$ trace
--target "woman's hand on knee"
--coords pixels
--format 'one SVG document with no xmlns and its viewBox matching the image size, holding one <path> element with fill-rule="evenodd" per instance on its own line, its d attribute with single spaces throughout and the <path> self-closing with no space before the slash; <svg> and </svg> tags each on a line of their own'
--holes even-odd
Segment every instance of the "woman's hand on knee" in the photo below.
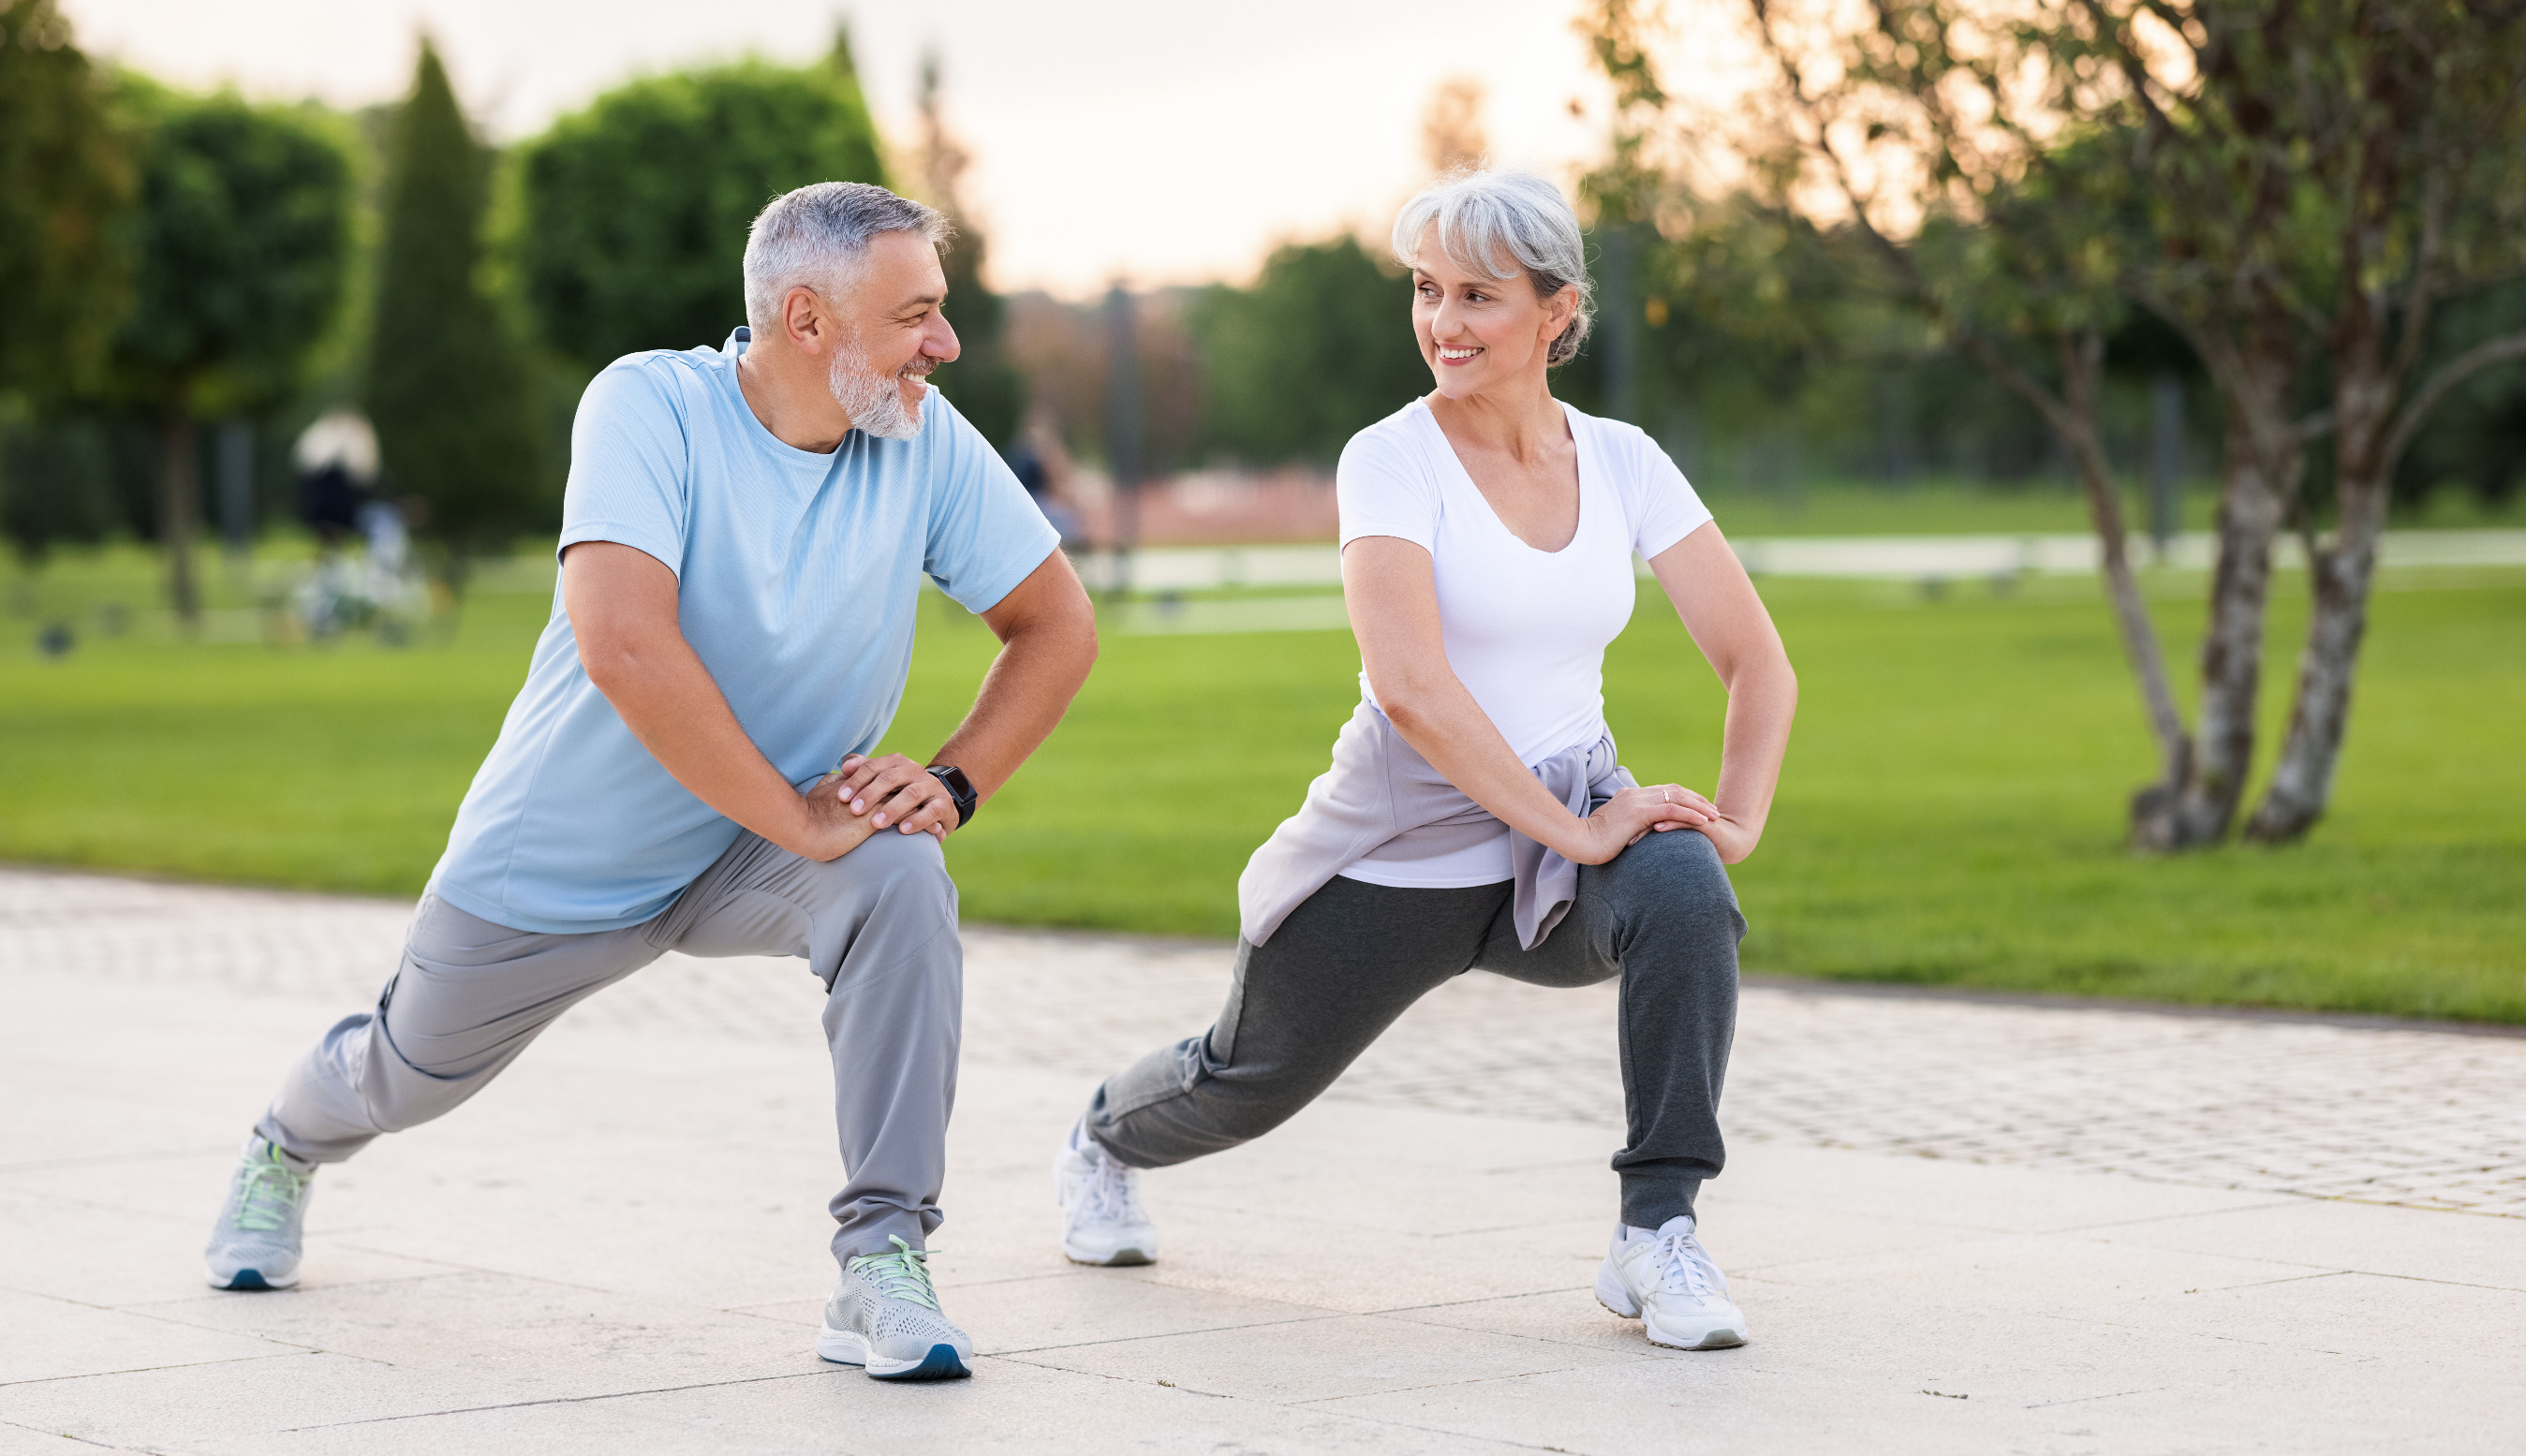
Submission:
<svg viewBox="0 0 2526 1456">
<path fill-rule="evenodd" d="M 1560 848 L 1565 857 L 1582 864 L 1604 864 L 1648 833 L 1699 828 L 1718 818 L 1718 811 L 1701 795 L 1676 784 L 1657 784 L 1622 789 L 1581 823 L 1573 845 Z"/>
<path fill-rule="evenodd" d="M 1740 863 L 1750 855 L 1760 837 L 1760 827 L 1748 825 L 1714 811 L 1713 818 L 1694 828 L 1712 842 L 1722 863 L 1732 865 Z"/>
<path fill-rule="evenodd" d="M 1714 845 L 1722 864 L 1738 864 L 1750 855 L 1761 835 L 1761 826 L 1731 817 L 1712 801 L 1694 790 L 1674 784 L 1662 784 L 1626 792 L 1654 793 L 1691 812 L 1686 818 L 1658 822 L 1629 842 L 1637 842 L 1648 832 L 1663 832 L 1681 828 L 1700 832 Z"/>
</svg>

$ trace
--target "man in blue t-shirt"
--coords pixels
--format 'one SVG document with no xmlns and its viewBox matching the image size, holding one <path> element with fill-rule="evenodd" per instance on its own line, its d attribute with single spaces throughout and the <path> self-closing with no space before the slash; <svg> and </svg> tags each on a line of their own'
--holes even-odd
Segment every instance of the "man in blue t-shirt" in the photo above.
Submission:
<svg viewBox="0 0 2526 1456">
<path fill-rule="evenodd" d="M 1046 521 L 991 448 L 923 378 L 957 354 L 937 253 L 948 229 L 933 210 L 864 183 L 819 183 L 775 199 L 754 222 L 743 260 L 747 326 L 721 347 L 627 355 L 592 380 L 577 413 L 554 609 L 497 740 L 473 782 L 376 1011 L 342 1019 L 294 1066 L 246 1147 L 208 1251 L 210 1281 L 226 1289 L 295 1284 L 306 1198 L 315 1168 L 454 1108 L 487 1083 L 567 1007 L 664 954 L 800 956 L 822 980 L 847 1182 L 832 1203 L 842 1274 L 816 1346 L 823 1356 L 892 1379 L 965 1375 L 972 1342 L 943 1316 L 924 1263 L 925 1236 L 936 1227 L 961 1023 L 961 945 L 941 845 L 1047 736 L 1096 655 L 1092 609 Z M 901 701 L 922 575 L 989 625 L 1004 645 L 970 714 L 928 764 L 871 755 Z"/>
</svg>

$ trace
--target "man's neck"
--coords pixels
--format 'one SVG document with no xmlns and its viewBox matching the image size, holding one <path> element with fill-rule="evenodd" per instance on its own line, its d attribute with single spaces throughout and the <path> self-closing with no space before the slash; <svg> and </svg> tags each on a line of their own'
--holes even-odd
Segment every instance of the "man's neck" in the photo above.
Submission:
<svg viewBox="0 0 2526 1456">
<path fill-rule="evenodd" d="M 736 373 L 742 398 L 764 427 L 777 438 L 795 449 L 822 454 L 834 452 L 852 427 L 851 421 L 835 401 L 814 360 L 798 355 L 780 356 L 766 353 L 766 344 L 755 340 L 737 360 Z"/>
</svg>

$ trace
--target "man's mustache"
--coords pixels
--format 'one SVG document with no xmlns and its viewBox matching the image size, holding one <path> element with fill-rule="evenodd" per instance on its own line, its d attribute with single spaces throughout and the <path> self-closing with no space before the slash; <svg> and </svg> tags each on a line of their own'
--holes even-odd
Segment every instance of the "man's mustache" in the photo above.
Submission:
<svg viewBox="0 0 2526 1456">
<path fill-rule="evenodd" d="M 917 378 L 926 377 L 946 362 L 924 354 L 910 361 L 898 371 L 898 377 Z"/>
</svg>

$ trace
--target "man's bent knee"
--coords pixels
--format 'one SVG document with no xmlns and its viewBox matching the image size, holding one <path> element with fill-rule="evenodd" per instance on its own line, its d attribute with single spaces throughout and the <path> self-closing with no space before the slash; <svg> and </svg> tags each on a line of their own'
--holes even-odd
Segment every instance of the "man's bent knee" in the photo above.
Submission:
<svg viewBox="0 0 2526 1456">
<path fill-rule="evenodd" d="M 847 961 L 871 973 L 917 958 L 950 972 L 962 962 L 955 943 L 958 898 L 938 842 L 928 834 L 904 835 L 888 829 L 881 831 L 834 861 L 809 864 L 803 906 L 813 923 L 809 960 L 830 990 L 837 988 Z"/>
<path fill-rule="evenodd" d="M 816 865 L 819 894 L 835 899 L 872 894 L 934 895 L 952 907 L 956 890 L 946 868 L 941 844 L 928 833 L 902 834 L 890 828 L 882 830 L 838 858 Z"/>
</svg>

